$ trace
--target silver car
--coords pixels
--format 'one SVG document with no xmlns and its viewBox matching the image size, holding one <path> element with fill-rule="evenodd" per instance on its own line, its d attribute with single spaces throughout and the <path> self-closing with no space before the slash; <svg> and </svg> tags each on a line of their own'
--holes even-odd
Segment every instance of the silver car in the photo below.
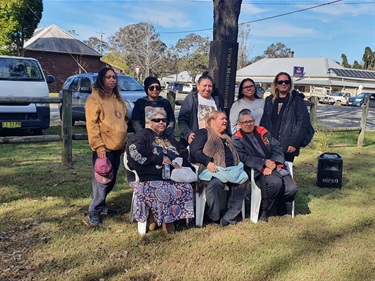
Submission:
<svg viewBox="0 0 375 281">
<path fill-rule="evenodd" d="M 72 122 L 74 126 L 75 121 L 85 121 L 85 103 L 92 90 L 92 86 L 97 78 L 97 73 L 85 73 L 71 76 L 66 80 L 61 89 L 58 96 L 62 97 L 63 90 L 72 90 Z M 131 123 L 131 119 L 132 113 L 134 106 L 134 102 L 138 99 L 146 95 L 143 85 L 138 82 L 135 78 L 125 75 L 121 74 L 117 74 L 118 84 L 120 88 L 120 92 L 122 97 L 126 104 L 128 112 L 129 123 L 129 130 L 132 131 Z M 61 105 L 60 107 L 60 118 L 61 116 Z"/>
</svg>

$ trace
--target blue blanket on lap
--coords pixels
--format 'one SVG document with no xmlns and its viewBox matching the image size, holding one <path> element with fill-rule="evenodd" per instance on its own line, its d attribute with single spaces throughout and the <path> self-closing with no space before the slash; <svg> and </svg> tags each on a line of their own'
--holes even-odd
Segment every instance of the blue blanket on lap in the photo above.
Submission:
<svg viewBox="0 0 375 281">
<path fill-rule="evenodd" d="M 207 169 L 203 170 L 199 177 L 200 180 L 209 181 L 214 177 L 218 178 L 221 182 L 226 183 L 228 182 L 237 184 L 241 184 L 247 181 L 248 180 L 248 176 L 246 172 L 244 171 L 243 167 L 244 167 L 242 162 L 240 162 L 237 166 L 223 167 L 219 167 L 218 165 L 218 172 L 214 173 L 211 172 Z"/>
</svg>

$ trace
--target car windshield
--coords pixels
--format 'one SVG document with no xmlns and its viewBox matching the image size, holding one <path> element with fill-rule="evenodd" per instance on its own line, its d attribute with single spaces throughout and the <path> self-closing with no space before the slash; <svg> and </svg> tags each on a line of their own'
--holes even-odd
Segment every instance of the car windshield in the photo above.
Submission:
<svg viewBox="0 0 375 281">
<path fill-rule="evenodd" d="M 34 60 L 23 59 L 5 58 L 0 61 L 0 80 L 23 81 L 43 81 L 44 79 L 43 75 L 36 61 Z"/>
<path fill-rule="evenodd" d="M 332 96 L 343 96 L 343 93 L 341 92 L 335 92 L 337 93 L 333 93 Z"/>
<path fill-rule="evenodd" d="M 357 94 L 356 98 L 364 98 L 372 94 L 370 93 L 362 93 L 358 95 Z"/>
<path fill-rule="evenodd" d="M 118 82 L 121 91 L 144 91 L 144 87 L 135 79 L 131 77 L 126 76 L 122 76 L 118 75 Z"/>
</svg>

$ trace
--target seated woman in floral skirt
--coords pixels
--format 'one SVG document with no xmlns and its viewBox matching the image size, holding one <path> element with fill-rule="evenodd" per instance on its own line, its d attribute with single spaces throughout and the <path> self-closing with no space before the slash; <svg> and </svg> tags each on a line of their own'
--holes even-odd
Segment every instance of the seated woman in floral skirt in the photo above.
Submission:
<svg viewBox="0 0 375 281">
<path fill-rule="evenodd" d="M 166 123 L 166 113 L 163 109 L 155 108 L 155 112 L 151 114 L 150 128 L 143 129 L 136 133 L 127 147 L 127 156 L 129 168 L 135 170 L 139 177 L 139 181 L 130 183 L 135 192 L 135 199 L 133 211 L 134 218 L 140 222 L 148 221 L 148 228 L 152 230 L 161 225 L 163 230 L 167 233 L 175 233 L 174 222 L 183 219 L 194 217 L 193 194 L 192 186 L 188 183 L 175 182 L 169 179 L 165 179 L 162 174 L 163 166 L 169 163 L 171 171 L 176 168 L 180 168 L 178 164 L 172 161 L 179 157 L 183 158 L 182 166 L 191 166 L 187 160 L 188 153 L 186 149 L 180 145 L 178 141 L 171 136 L 165 135 Z"/>
</svg>

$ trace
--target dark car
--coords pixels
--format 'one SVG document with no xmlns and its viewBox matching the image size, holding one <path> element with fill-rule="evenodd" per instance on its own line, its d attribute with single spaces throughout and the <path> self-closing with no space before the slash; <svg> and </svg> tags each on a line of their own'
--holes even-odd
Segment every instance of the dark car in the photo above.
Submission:
<svg viewBox="0 0 375 281">
<path fill-rule="evenodd" d="M 183 90 L 183 84 L 175 82 L 169 82 L 167 88 L 168 91 L 177 91 L 182 92 Z"/>
<path fill-rule="evenodd" d="M 72 90 L 72 122 L 74 126 L 75 121 L 85 121 L 85 103 L 92 90 L 92 86 L 96 80 L 97 76 L 97 73 L 85 73 L 71 76 L 66 80 L 61 89 L 58 96 L 62 97 L 63 90 Z M 138 99 L 146 95 L 143 86 L 135 78 L 125 75 L 121 74 L 117 74 L 118 84 L 120 88 L 120 92 L 122 97 L 126 104 L 128 112 L 129 124 L 131 124 L 131 119 L 132 111 L 134 107 L 134 102 Z M 60 119 L 61 117 L 61 105 L 60 107 Z M 128 127 L 131 129 L 131 126 Z"/>
<path fill-rule="evenodd" d="M 347 105 L 352 106 L 356 106 L 361 107 L 364 103 L 366 97 L 374 97 L 375 95 L 375 93 L 367 92 L 365 92 L 353 97 L 348 98 Z M 371 98 L 370 99 L 371 101 Z"/>
</svg>

